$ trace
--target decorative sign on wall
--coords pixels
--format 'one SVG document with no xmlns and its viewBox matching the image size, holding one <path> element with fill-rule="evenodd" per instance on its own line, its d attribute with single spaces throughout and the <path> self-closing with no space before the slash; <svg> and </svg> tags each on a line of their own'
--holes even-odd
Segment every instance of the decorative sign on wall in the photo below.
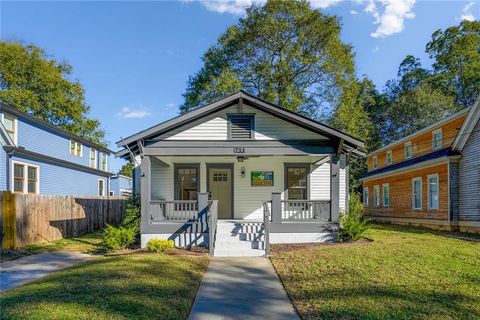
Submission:
<svg viewBox="0 0 480 320">
<path fill-rule="evenodd" d="M 274 177 L 273 172 L 274 171 L 252 171 L 251 174 L 251 185 L 254 186 L 273 186 Z"/>
</svg>

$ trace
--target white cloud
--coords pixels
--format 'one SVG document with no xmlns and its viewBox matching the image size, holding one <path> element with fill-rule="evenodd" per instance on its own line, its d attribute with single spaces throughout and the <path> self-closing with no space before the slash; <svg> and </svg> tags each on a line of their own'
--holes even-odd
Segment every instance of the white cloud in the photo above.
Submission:
<svg viewBox="0 0 480 320">
<path fill-rule="evenodd" d="M 319 9 L 317 8 L 323 9 L 328 7 L 333 6 L 341 2 L 343 0 L 309 0 L 311 7 L 315 9 Z"/>
<path fill-rule="evenodd" d="M 352 15 L 358 15 L 359 13 L 359 12 L 355 10 L 351 10 L 350 13 Z"/>
<path fill-rule="evenodd" d="M 168 103 L 164 106 L 168 108 L 173 108 L 177 106 L 175 103 Z"/>
<path fill-rule="evenodd" d="M 475 19 L 474 15 L 471 13 L 471 9 L 475 4 L 475 2 L 469 2 L 462 10 L 462 15 L 460 16 L 460 20 L 463 20 L 474 21 Z"/>
<path fill-rule="evenodd" d="M 151 114 L 151 113 L 147 111 L 144 107 L 123 107 L 119 113 L 117 113 L 117 116 L 127 119 L 132 118 L 143 118 Z"/>
<path fill-rule="evenodd" d="M 379 24 L 375 32 L 371 33 L 371 36 L 375 38 L 380 38 L 392 35 L 400 32 L 404 30 L 404 19 L 413 19 L 415 15 L 412 10 L 416 0 L 381 0 L 376 3 L 374 0 L 368 1 L 364 11 L 371 14 L 374 18 L 374 24 Z M 381 13 L 377 6 L 377 3 L 384 7 Z"/>
</svg>

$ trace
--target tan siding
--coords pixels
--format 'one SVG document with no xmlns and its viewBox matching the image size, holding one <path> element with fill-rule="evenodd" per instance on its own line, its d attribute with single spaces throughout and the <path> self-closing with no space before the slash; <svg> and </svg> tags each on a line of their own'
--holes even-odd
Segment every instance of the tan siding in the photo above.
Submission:
<svg viewBox="0 0 480 320">
<path fill-rule="evenodd" d="M 369 191 L 369 207 L 365 209 L 367 214 L 373 216 L 379 216 L 403 218 L 434 219 L 448 219 L 448 163 L 437 165 L 438 166 L 415 170 L 387 177 L 367 181 L 363 183 L 363 188 L 368 187 Z M 427 210 L 427 176 L 432 174 L 438 174 L 439 178 L 439 210 Z M 422 177 L 422 210 L 413 210 L 412 199 L 412 179 L 416 177 Z M 387 183 L 390 185 L 390 204 L 389 208 L 382 208 L 382 184 Z M 374 208 L 373 195 L 374 185 L 379 185 L 380 191 L 380 208 Z"/>
</svg>

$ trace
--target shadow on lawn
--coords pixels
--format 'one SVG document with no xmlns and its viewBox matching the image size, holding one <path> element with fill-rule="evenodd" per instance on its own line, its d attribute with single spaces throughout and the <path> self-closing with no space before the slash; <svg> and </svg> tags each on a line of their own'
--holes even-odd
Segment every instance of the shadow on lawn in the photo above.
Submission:
<svg viewBox="0 0 480 320">
<path fill-rule="evenodd" d="M 299 304 L 307 307 L 298 306 L 304 319 L 423 319 L 443 319 L 447 318 L 456 319 L 480 319 L 480 313 L 470 307 L 479 301 L 463 294 L 456 294 L 441 292 L 403 292 L 399 290 L 370 286 L 344 289 L 319 290 L 308 292 L 308 296 L 303 296 L 296 299 Z M 309 300 L 314 298 L 321 306 L 315 310 L 311 310 Z M 358 303 L 345 303 L 340 300 L 357 300 Z M 377 299 L 378 305 L 372 302 Z"/>
<path fill-rule="evenodd" d="M 74 318 L 90 317 L 94 314 L 101 318 L 107 317 L 130 318 L 156 318 L 161 317 L 167 319 L 186 318 L 203 273 L 204 265 L 200 260 L 177 257 L 160 257 L 153 255 L 143 255 L 128 258 L 122 257 L 101 258 L 61 271 L 34 283 L 13 290 L 3 295 L 1 299 L 1 305 L 0 318 L 4 319 L 17 317 L 30 318 L 61 318 L 68 315 Z M 49 312 L 44 309 L 56 310 Z"/>
</svg>

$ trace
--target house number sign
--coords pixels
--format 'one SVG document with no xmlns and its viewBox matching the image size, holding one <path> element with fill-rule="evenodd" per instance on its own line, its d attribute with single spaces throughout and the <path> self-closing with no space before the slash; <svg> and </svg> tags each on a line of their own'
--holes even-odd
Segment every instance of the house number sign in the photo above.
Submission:
<svg viewBox="0 0 480 320">
<path fill-rule="evenodd" d="M 233 153 L 237 154 L 241 154 L 245 153 L 245 148 L 241 147 L 234 147 L 233 149 Z"/>
</svg>

